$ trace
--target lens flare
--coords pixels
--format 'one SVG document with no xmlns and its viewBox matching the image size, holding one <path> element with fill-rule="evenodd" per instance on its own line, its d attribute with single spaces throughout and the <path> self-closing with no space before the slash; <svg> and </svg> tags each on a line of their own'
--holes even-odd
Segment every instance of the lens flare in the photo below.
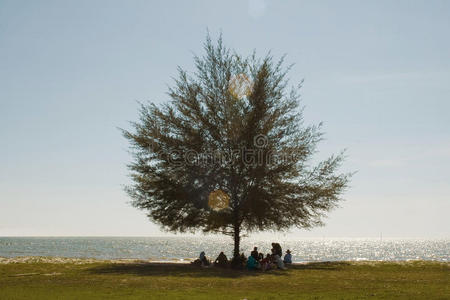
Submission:
<svg viewBox="0 0 450 300">
<path fill-rule="evenodd" d="M 226 193 L 219 189 L 210 193 L 208 201 L 208 204 L 211 209 L 218 211 L 226 208 L 229 207 L 230 197 Z"/>
<path fill-rule="evenodd" d="M 247 97 L 251 94 L 253 87 L 253 82 L 249 79 L 247 75 L 240 73 L 241 74 L 234 75 L 230 78 L 229 82 L 229 86 L 228 89 L 231 95 L 238 99 L 243 99 L 241 98 Z"/>
</svg>

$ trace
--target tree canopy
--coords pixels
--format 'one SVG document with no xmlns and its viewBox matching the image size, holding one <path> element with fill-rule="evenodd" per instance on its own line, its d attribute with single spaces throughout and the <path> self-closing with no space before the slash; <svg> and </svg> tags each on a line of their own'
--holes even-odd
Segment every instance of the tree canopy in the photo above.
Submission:
<svg viewBox="0 0 450 300">
<path fill-rule="evenodd" d="M 323 134 L 320 125 L 304 125 L 299 93 L 301 84 L 290 86 L 287 77 L 290 67 L 285 67 L 282 59 L 275 61 L 271 54 L 258 59 L 255 53 L 247 57 L 242 56 L 224 46 L 221 37 L 214 43 L 208 35 L 205 43 L 203 56 L 194 56 L 196 71 L 190 74 L 178 67 L 178 75 L 168 93 L 171 100 L 161 105 L 150 103 L 140 105 L 140 120 L 132 123 L 133 131 L 123 130 L 123 134 L 131 143 L 134 160 L 129 166 L 133 183 L 126 188 L 134 206 L 147 211 L 149 218 L 167 230 L 182 232 L 199 230 L 230 235 L 234 238 L 234 255 L 238 255 L 241 233 L 268 230 L 285 230 L 292 227 L 306 228 L 321 225 L 325 214 L 335 207 L 348 183 L 351 174 L 337 172 L 343 158 L 342 152 L 314 165 L 311 159 Z"/>
</svg>

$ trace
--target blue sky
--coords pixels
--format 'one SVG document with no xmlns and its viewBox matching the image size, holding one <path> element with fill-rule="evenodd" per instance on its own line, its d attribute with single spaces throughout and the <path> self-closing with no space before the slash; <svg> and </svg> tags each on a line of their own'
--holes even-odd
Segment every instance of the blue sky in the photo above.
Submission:
<svg viewBox="0 0 450 300">
<path fill-rule="evenodd" d="M 207 27 L 214 38 L 222 30 L 225 44 L 242 54 L 249 54 L 254 48 L 262 56 L 270 50 L 277 57 L 287 53 L 287 63 L 296 63 L 290 75 L 293 84 L 305 78 L 302 96 L 307 124 L 323 121 L 327 139 L 319 146 L 318 159 L 346 148 L 348 157 L 343 170 L 357 170 L 341 207 L 329 214 L 326 226 L 309 231 L 293 230 L 288 237 L 376 237 L 380 235 L 395 237 L 450 237 L 450 187 L 449 183 L 450 155 L 450 1 L 157 1 L 0 1 L 0 235 L 165 235 L 139 211 L 129 205 L 122 186 L 128 182 L 126 165 L 130 160 L 127 142 L 116 127 L 128 128 L 128 122 L 137 119 L 137 101 L 163 102 L 168 99 L 166 92 L 178 65 L 193 70 L 192 53 L 201 54 Z"/>
</svg>

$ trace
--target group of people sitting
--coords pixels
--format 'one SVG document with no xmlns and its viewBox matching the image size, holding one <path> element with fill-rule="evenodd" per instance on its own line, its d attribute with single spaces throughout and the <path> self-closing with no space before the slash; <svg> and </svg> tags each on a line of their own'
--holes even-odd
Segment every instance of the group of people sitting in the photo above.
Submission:
<svg viewBox="0 0 450 300">
<path fill-rule="evenodd" d="M 281 247 L 279 243 L 272 243 L 271 253 L 267 253 L 265 257 L 263 253 L 259 253 L 256 246 L 249 257 L 248 257 L 246 265 L 249 270 L 260 270 L 264 271 L 277 268 L 280 269 L 286 269 L 286 264 L 292 264 L 292 256 L 290 250 L 287 250 L 283 260 L 282 257 L 282 251 Z"/>
<path fill-rule="evenodd" d="M 283 260 L 281 259 L 282 255 L 282 251 L 281 247 L 279 243 L 272 243 L 271 253 L 267 253 L 264 257 L 264 253 L 258 252 L 258 248 L 254 246 L 254 250 L 250 253 L 252 254 L 247 258 L 245 257 L 244 253 L 230 261 L 228 259 L 226 255 L 222 252 L 217 257 L 213 264 L 218 267 L 227 268 L 231 265 L 235 268 L 243 268 L 245 267 L 249 270 L 259 270 L 266 271 L 272 269 L 286 269 L 286 264 L 292 264 L 292 256 L 290 250 L 287 250 Z M 201 251 L 199 258 L 193 263 L 204 266 L 208 266 L 212 263 L 207 259 L 204 251 Z"/>
</svg>

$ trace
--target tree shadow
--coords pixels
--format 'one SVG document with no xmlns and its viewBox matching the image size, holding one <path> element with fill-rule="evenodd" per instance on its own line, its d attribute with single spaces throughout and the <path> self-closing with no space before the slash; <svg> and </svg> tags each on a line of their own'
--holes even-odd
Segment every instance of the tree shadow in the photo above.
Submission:
<svg viewBox="0 0 450 300">
<path fill-rule="evenodd" d="M 139 276 L 166 276 L 189 277 L 214 277 L 237 278 L 247 276 L 260 276 L 266 274 L 265 272 L 255 271 L 241 270 L 227 269 L 215 267 L 202 267 L 189 264 L 165 263 L 114 263 L 95 267 L 88 270 L 90 273 L 99 274 L 127 274 Z M 266 273 L 283 276 L 287 274 L 281 270 L 273 270 Z"/>
<path fill-rule="evenodd" d="M 337 262 L 326 262 L 302 264 L 296 264 L 289 266 L 287 270 L 270 270 L 265 272 L 257 271 L 241 270 L 227 269 L 215 267 L 201 267 L 189 264 L 167 263 L 143 262 L 138 263 L 112 263 L 91 268 L 87 271 L 93 274 L 107 274 L 116 275 L 120 274 L 125 275 L 125 274 L 139 276 L 166 276 L 189 277 L 211 277 L 236 278 L 254 276 L 274 275 L 279 276 L 288 276 L 290 270 L 306 270 L 310 269 L 321 270 L 339 270 L 349 263 Z"/>
<path fill-rule="evenodd" d="M 336 261 L 326 261 L 322 262 L 313 262 L 298 264 L 294 264 L 289 267 L 290 269 L 303 270 L 340 270 L 347 266 L 352 265 L 348 262 Z"/>
</svg>

